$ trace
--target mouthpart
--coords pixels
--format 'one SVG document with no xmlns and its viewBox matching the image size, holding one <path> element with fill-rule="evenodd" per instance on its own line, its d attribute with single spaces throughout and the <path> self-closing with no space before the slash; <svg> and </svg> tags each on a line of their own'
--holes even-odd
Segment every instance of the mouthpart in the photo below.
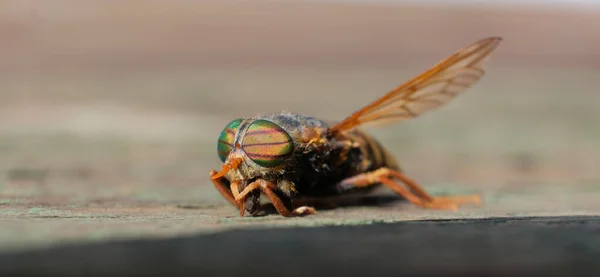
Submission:
<svg viewBox="0 0 600 277">
<path fill-rule="evenodd" d="M 215 175 L 210 178 L 213 180 L 225 176 L 230 170 L 234 169 L 234 170 L 238 168 L 239 164 L 244 160 L 240 158 L 231 158 L 227 163 L 223 164 L 222 169 L 222 170 Z"/>
</svg>

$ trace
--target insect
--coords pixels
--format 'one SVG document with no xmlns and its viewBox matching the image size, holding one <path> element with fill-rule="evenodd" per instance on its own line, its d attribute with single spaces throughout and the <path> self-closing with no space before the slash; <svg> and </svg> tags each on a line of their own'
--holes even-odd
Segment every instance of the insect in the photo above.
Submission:
<svg viewBox="0 0 600 277">
<path fill-rule="evenodd" d="M 217 145 L 218 156 L 223 164 L 221 171 L 211 170 L 209 175 L 216 189 L 232 204 L 239 208 L 241 217 L 246 214 L 255 215 L 260 213 L 259 199 L 262 193 L 268 198 L 280 215 L 287 217 L 315 214 L 317 209 L 307 205 L 297 206 L 295 201 L 305 198 L 326 198 L 349 194 L 366 193 L 379 186 L 385 186 L 415 205 L 425 208 L 456 210 L 460 205 L 481 202 L 478 195 L 435 197 L 429 194 L 403 172 L 394 157 L 377 141 L 358 128 L 364 125 L 379 123 L 390 123 L 413 118 L 447 103 L 479 80 L 484 74 L 482 64 L 503 39 L 499 37 L 488 37 L 459 50 L 432 67 L 399 86 L 339 122 L 325 121 L 311 116 L 288 112 L 262 114 L 254 117 L 238 118 L 228 123 L 219 135 Z"/>
</svg>

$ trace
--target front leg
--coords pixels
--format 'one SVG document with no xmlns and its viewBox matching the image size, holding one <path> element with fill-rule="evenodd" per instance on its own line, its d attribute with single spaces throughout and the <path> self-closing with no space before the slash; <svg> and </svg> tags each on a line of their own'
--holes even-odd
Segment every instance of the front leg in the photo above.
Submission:
<svg viewBox="0 0 600 277">
<path fill-rule="evenodd" d="M 226 200 L 235 206 L 239 208 L 240 207 L 236 200 L 235 200 L 234 196 L 229 188 L 229 184 L 225 184 L 227 183 L 224 181 L 228 181 L 223 177 L 222 177 L 215 179 L 211 179 L 215 187 Z M 212 177 L 218 173 L 217 171 L 213 170 L 209 171 L 209 176 Z"/>
<path fill-rule="evenodd" d="M 235 196 L 235 201 L 240 202 L 245 201 L 245 197 L 251 192 L 256 189 L 260 189 L 270 200 L 273 205 L 280 215 L 287 217 L 298 216 L 302 216 L 316 213 L 316 211 L 313 207 L 303 206 L 290 211 L 280 198 L 275 192 L 279 189 L 277 185 L 271 182 L 262 179 L 258 179 L 247 186 L 239 194 Z"/>
</svg>

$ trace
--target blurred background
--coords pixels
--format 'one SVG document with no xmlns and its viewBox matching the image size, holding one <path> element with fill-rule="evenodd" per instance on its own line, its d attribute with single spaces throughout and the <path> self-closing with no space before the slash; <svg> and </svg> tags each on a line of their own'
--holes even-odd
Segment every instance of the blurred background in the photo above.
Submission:
<svg viewBox="0 0 600 277">
<path fill-rule="evenodd" d="M 485 207 L 468 210 L 461 215 L 509 215 L 551 213 L 597 213 L 600 209 L 599 163 L 600 51 L 600 6 L 594 1 L 264 1 L 135 1 L 3 0 L 0 4 L 0 219 L 0 245 L 3 249 L 72 238 L 103 239 L 117 235 L 167 234 L 213 230 L 244 223 L 214 190 L 207 176 L 209 170 L 220 166 L 215 150 L 218 133 L 231 118 L 288 110 L 337 121 L 463 47 L 487 36 L 502 36 L 504 40 L 488 62 L 484 79 L 447 106 L 416 119 L 383 128 L 367 128 L 398 157 L 407 172 L 434 194 L 476 192 L 484 196 Z M 323 212 L 319 219 L 302 220 L 439 217 L 434 213 L 405 206 L 398 208 Z"/>
</svg>

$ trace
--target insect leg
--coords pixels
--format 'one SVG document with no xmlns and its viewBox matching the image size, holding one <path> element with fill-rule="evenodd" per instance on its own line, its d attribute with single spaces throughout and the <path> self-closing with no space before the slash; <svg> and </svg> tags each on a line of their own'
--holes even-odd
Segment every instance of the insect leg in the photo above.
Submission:
<svg viewBox="0 0 600 277">
<path fill-rule="evenodd" d="M 426 192 L 414 181 L 398 171 L 387 168 L 381 168 L 374 171 L 357 175 L 346 179 L 342 181 L 337 185 L 337 189 L 341 192 L 354 188 L 370 186 L 381 183 L 404 197 L 410 202 L 420 207 L 440 209 L 451 209 L 456 210 L 460 204 L 471 203 L 479 203 L 481 198 L 477 195 L 441 197 L 433 197 Z M 403 183 L 411 189 L 409 191 L 399 183 L 391 179 L 398 179 Z"/>
<path fill-rule="evenodd" d="M 213 180 L 211 179 L 215 187 L 221 194 L 224 198 L 237 207 L 239 206 L 234 197 L 232 193 L 228 188 L 227 184 L 224 182 L 224 178 L 223 177 Z M 211 177 L 217 174 L 218 172 L 214 170 L 209 171 L 209 176 Z"/>
<path fill-rule="evenodd" d="M 245 201 L 239 201 L 235 200 L 235 196 L 236 197 L 240 194 L 239 190 L 240 186 L 240 183 L 238 182 L 231 182 L 230 186 L 230 190 L 234 197 L 234 201 L 236 201 L 238 206 L 240 210 L 240 216 L 242 216 L 243 217 L 245 213 Z"/>
<path fill-rule="evenodd" d="M 244 188 L 234 199 L 237 201 L 243 201 L 245 196 L 252 191 L 256 189 L 260 189 L 270 200 L 273 205 L 280 215 L 287 217 L 296 216 L 300 216 L 312 214 L 316 214 L 316 210 L 312 207 L 304 206 L 297 208 L 290 212 L 290 211 L 286 206 L 281 199 L 275 192 L 278 188 L 276 184 L 267 181 L 262 179 L 258 179 Z"/>
<path fill-rule="evenodd" d="M 430 195 L 422 189 L 420 185 L 410 178 L 404 174 L 395 170 L 389 170 L 390 174 L 400 180 L 407 185 L 413 190 L 417 192 L 421 196 L 426 199 L 425 206 L 434 205 L 430 208 L 435 208 L 434 206 L 438 204 L 443 205 L 444 203 L 453 204 L 456 206 L 463 204 L 470 203 L 479 204 L 481 201 L 480 196 L 475 194 L 473 195 L 464 195 L 441 197 L 434 197 Z"/>
</svg>

